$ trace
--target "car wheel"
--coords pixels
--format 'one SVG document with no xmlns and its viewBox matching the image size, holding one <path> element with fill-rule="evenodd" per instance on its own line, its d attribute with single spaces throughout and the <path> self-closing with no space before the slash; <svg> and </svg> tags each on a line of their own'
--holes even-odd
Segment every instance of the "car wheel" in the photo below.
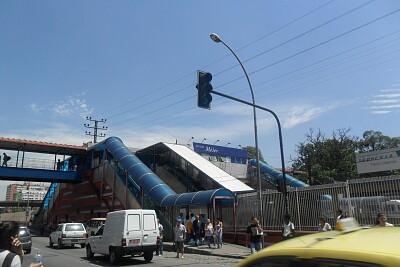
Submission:
<svg viewBox="0 0 400 267">
<path fill-rule="evenodd" d="M 60 249 L 63 247 L 61 239 L 59 239 L 57 245 L 59 250 Z"/>
<path fill-rule="evenodd" d="M 111 264 L 115 265 L 117 264 L 119 260 L 119 256 L 116 251 L 115 248 L 110 248 L 109 253 L 109 257 Z"/>
<path fill-rule="evenodd" d="M 85 248 L 85 244 L 80 244 L 81 248 Z"/>
<path fill-rule="evenodd" d="M 50 237 L 49 239 L 49 247 L 53 247 L 53 243 Z"/>
<path fill-rule="evenodd" d="M 146 252 L 144 254 L 144 258 L 147 263 L 150 262 L 151 262 L 151 261 L 153 257 L 153 252 L 151 251 Z"/>
<path fill-rule="evenodd" d="M 91 249 L 90 245 L 87 245 L 86 248 L 86 255 L 88 259 L 92 259 L 94 256 L 94 254 L 91 250 Z"/>
</svg>

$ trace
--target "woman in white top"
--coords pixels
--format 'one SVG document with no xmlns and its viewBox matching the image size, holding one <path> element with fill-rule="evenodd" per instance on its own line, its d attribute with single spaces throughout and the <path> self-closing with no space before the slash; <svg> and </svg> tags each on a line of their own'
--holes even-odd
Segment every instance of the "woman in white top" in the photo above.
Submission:
<svg viewBox="0 0 400 267">
<path fill-rule="evenodd" d="M 332 229 L 330 224 L 326 222 L 326 219 L 322 216 L 320 217 L 319 218 L 319 232 L 331 231 Z"/>
<path fill-rule="evenodd" d="M 205 238 L 207 242 L 209 248 L 211 248 L 211 243 L 213 240 L 213 232 L 214 232 L 212 223 L 211 223 L 210 219 L 207 219 L 204 228 L 205 234 Z"/>
<path fill-rule="evenodd" d="M 282 240 L 286 240 L 294 237 L 295 233 L 295 230 L 294 225 L 291 221 L 290 222 L 291 218 L 290 214 L 285 214 L 283 218 L 284 218 L 284 222 L 282 232 Z"/>
</svg>

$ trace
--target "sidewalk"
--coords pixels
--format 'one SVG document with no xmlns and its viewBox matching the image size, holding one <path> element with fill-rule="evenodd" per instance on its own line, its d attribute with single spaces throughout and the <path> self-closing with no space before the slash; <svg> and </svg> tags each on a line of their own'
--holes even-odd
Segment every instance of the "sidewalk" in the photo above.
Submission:
<svg viewBox="0 0 400 267">
<path fill-rule="evenodd" d="M 185 254 L 194 254 L 209 255 L 222 257 L 242 259 L 250 255 L 250 249 L 240 245 L 233 244 L 227 243 L 223 243 L 222 248 L 218 249 L 212 246 L 209 249 L 207 245 L 201 245 L 197 247 L 193 245 L 189 245 L 185 244 Z M 173 242 L 163 242 L 164 250 L 167 251 L 173 251 Z"/>
</svg>

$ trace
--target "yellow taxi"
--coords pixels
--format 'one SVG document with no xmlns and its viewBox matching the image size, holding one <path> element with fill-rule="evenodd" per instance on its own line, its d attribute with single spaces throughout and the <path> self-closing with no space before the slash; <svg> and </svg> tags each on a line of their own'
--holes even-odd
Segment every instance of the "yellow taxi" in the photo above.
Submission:
<svg viewBox="0 0 400 267">
<path fill-rule="evenodd" d="M 353 218 L 347 218 L 338 222 L 337 229 L 339 230 L 317 233 L 298 237 L 278 243 L 252 255 L 240 262 L 236 267 L 379 267 L 400 267 L 400 228 L 394 227 L 381 227 L 361 228 Z"/>
</svg>

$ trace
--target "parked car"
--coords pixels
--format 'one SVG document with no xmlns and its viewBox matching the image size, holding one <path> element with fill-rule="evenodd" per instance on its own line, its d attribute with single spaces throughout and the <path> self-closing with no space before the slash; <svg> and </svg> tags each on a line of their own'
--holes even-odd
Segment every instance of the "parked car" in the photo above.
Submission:
<svg viewBox="0 0 400 267">
<path fill-rule="evenodd" d="M 330 231 L 307 235 L 293 238 L 273 245 L 244 259 L 235 267 L 301 267 L 305 266 L 320 267 L 396 267 L 400 266 L 400 246 L 399 242 L 400 238 L 400 228 L 396 227 L 373 227 L 368 229 L 359 227 L 353 218 L 347 218 L 339 220 L 336 226 L 337 231 Z"/>
<path fill-rule="evenodd" d="M 55 231 L 52 232 L 49 237 L 49 246 L 52 247 L 56 243 L 59 249 L 66 245 L 73 246 L 77 244 L 84 248 L 87 237 L 86 229 L 82 223 L 63 223 L 59 224 Z"/>
<path fill-rule="evenodd" d="M 95 234 L 102 225 L 106 222 L 106 218 L 92 218 L 88 223 L 86 229 L 87 234 L 90 236 Z"/>
<path fill-rule="evenodd" d="M 86 254 L 88 259 L 94 258 L 94 254 L 99 254 L 108 255 L 111 263 L 116 264 L 125 256 L 144 256 L 145 262 L 150 262 L 157 247 L 157 238 L 159 235 L 159 231 L 157 225 L 157 220 L 155 210 L 130 209 L 132 210 L 122 210 L 108 213 L 105 224 L 96 232 L 94 236 L 90 236 L 87 240 L 86 245 Z"/>
<path fill-rule="evenodd" d="M 23 226 L 20 226 L 19 229 L 19 239 L 21 243 L 25 254 L 29 254 L 31 253 L 32 241 L 30 231 L 27 227 Z"/>
</svg>

